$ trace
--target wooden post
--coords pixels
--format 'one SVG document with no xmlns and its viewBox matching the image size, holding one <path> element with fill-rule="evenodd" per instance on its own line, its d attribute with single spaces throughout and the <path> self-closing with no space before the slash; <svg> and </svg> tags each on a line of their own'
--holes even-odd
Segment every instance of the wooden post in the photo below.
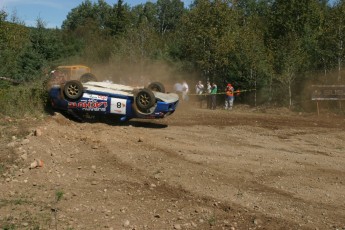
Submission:
<svg viewBox="0 0 345 230">
<path fill-rule="evenodd" d="M 316 101 L 317 107 L 317 111 L 319 117 L 319 101 L 318 100 Z"/>
</svg>

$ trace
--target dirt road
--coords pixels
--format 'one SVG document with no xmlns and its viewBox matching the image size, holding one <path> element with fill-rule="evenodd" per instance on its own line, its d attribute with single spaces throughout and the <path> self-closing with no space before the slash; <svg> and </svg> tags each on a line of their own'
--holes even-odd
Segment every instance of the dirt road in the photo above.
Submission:
<svg viewBox="0 0 345 230">
<path fill-rule="evenodd" d="M 284 110 L 255 110 L 243 107 L 232 111 L 199 109 L 181 105 L 174 115 L 162 120 L 134 120 L 122 125 L 114 125 L 102 123 L 76 123 L 59 114 L 45 118 L 43 122 L 32 121 L 26 126 L 15 124 L 11 126 L 13 137 L 9 140 L 2 135 L 0 155 L 2 161 L 1 172 L 0 226 L 4 229 L 345 229 L 345 117 L 330 115 L 297 114 Z M 29 169 L 30 164 L 36 159 L 41 159 L 44 163 L 42 167 Z M 30 135 L 19 136 L 24 130 L 32 131 Z M 8 124 L 2 126 L 2 134 Z"/>
</svg>

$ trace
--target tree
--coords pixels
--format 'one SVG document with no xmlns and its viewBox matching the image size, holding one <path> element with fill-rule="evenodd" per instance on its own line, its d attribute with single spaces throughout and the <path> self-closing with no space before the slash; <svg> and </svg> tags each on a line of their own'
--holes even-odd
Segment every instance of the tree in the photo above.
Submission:
<svg viewBox="0 0 345 230">
<path fill-rule="evenodd" d="M 323 71 L 323 77 L 322 75 L 323 82 L 327 82 L 327 75 L 330 70 L 335 67 L 336 60 L 334 60 L 336 51 L 336 34 L 333 29 L 334 25 L 332 21 L 332 12 L 330 7 L 327 1 L 313 1 L 313 7 L 310 11 L 310 20 L 308 20 L 308 24 L 306 26 L 306 32 L 304 42 L 309 56 L 310 62 L 309 71 Z"/>
<path fill-rule="evenodd" d="M 292 98 L 293 94 L 292 87 L 294 82 L 298 76 L 302 76 L 306 70 L 307 66 L 307 56 L 304 49 L 303 49 L 300 41 L 292 33 L 291 37 L 289 36 L 285 41 L 286 46 L 281 50 L 276 52 L 279 56 L 280 65 L 277 68 L 276 79 L 286 87 L 288 91 L 289 106 L 290 108 L 293 104 Z"/>
<path fill-rule="evenodd" d="M 36 28 L 31 29 L 30 40 L 31 40 L 32 48 L 44 58 L 44 60 L 48 61 L 52 61 L 58 59 L 64 55 L 60 52 L 63 50 L 63 46 L 60 37 L 60 35 L 57 29 L 46 29 L 45 26 L 45 22 L 40 18 L 38 18 L 36 22 Z"/>
<path fill-rule="evenodd" d="M 150 60 L 154 59 L 156 54 L 162 47 L 162 43 L 156 32 L 151 24 L 144 17 L 136 28 L 132 28 L 127 31 L 122 37 L 118 38 L 115 48 L 113 52 L 112 60 L 116 60 L 116 62 L 125 63 L 131 67 L 131 72 L 136 71 L 139 75 L 143 74 L 146 65 Z M 136 66 L 139 69 L 135 70 Z"/>
<path fill-rule="evenodd" d="M 18 74 L 18 60 L 23 51 L 30 41 L 29 38 L 29 29 L 24 26 L 11 23 L 4 21 L 0 21 L 0 76 L 12 78 L 16 80 L 21 80 Z"/>
<path fill-rule="evenodd" d="M 184 12 L 184 3 L 179 0 L 158 0 L 157 2 L 157 6 L 158 30 L 161 35 L 164 35 L 166 32 L 175 30 L 178 25 L 180 24 L 180 20 Z"/>
<path fill-rule="evenodd" d="M 182 48 L 185 54 L 185 58 L 194 63 L 196 68 L 200 69 L 206 77 L 222 82 L 225 76 L 223 71 L 227 68 L 231 57 L 230 52 L 231 54 L 235 47 L 235 39 L 232 35 L 238 31 L 233 19 L 234 11 L 229 6 L 227 1 L 214 0 L 216 1 L 199 0 L 195 2 L 195 4 L 183 20 L 183 25 Z"/>
<path fill-rule="evenodd" d="M 0 10 L 0 23 L 4 22 L 5 21 L 7 17 L 7 13 L 3 10 Z"/>
<path fill-rule="evenodd" d="M 236 2 L 237 18 L 239 25 L 236 41 L 235 54 L 234 52 L 236 66 L 233 65 L 233 71 L 235 76 L 231 79 L 234 81 L 241 81 L 241 87 L 255 89 L 254 94 L 254 105 L 257 106 L 257 89 L 269 84 L 272 77 L 272 67 L 271 69 L 272 59 L 265 45 L 265 33 L 266 25 L 265 18 L 267 15 L 267 5 L 263 3 L 258 3 L 254 0 L 242 0 Z M 271 87 L 269 87 L 269 97 L 271 94 Z"/>
<path fill-rule="evenodd" d="M 311 61 L 316 54 L 320 51 L 317 41 L 320 33 L 319 29 L 322 23 L 321 10 L 320 3 L 315 0 L 293 0 L 288 2 L 283 0 L 275 0 L 270 9 L 268 29 L 266 33 L 266 43 L 273 55 L 273 69 L 276 80 L 285 86 L 288 93 L 281 95 L 289 99 L 289 106 L 293 105 L 292 96 L 298 95 L 301 90 L 297 87 L 293 87 L 297 89 L 292 93 L 292 87 L 297 78 L 299 83 L 306 80 L 306 72 L 312 68 L 313 64 Z"/>
<path fill-rule="evenodd" d="M 68 14 L 66 20 L 64 20 L 62 25 L 62 29 L 71 30 L 76 30 L 79 26 L 83 26 L 85 25 L 87 21 L 92 20 L 96 21 L 98 25 L 98 18 L 96 13 L 95 12 L 95 8 L 91 1 L 89 0 L 85 0 L 82 4 L 75 8 L 69 13 Z"/>
<path fill-rule="evenodd" d="M 333 32 L 336 36 L 336 48 L 337 60 L 338 72 L 338 76 L 337 78 L 338 82 L 342 80 L 342 71 L 343 61 L 345 54 L 344 44 L 345 40 L 345 14 L 344 16 L 345 9 L 345 1 L 343 0 L 339 0 L 335 5 L 333 11 L 333 16 L 331 20 L 333 25 L 331 28 L 333 29 Z"/>
<path fill-rule="evenodd" d="M 109 28 L 111 32 L 109 33 L 113 36 L 118 36 L 123 34 L 129 26 L 130 17 L 129 8 L 127 4 L 123 4 L 123 0 L 118 0 L 118 2 L 113 8 L 111 12 L 111 14 L 107 23 L 106 24 L 108 28 Z"/>
<path fill-rule="evenodd" d="M 94 10 L 96 14 L 98 25 L 99 23 L 99 28 L 102 30 L 107 30 L 107 24 L 109 21 L 111 16 L 112 8 L 105 0 L 98 0 L 98 3 L 94 5 Z"/>
<path fill-rule="evenodd" d="M 66 45 L 66 52 L 73 55 L 77 54 L 85 63 L 93 63 L 108 62 L 112 51 L 109 47 L 113 47 L 110 43 L 111 38 L 110 35 L 115 35 L 116 31 L 120 31 L 117 18 L 116 10 L 116 6 L 113 8 L 103 0 L 99 0 L 98 3 L 92 4 L 90 0 L 86 0 L 82 4 L 75 8 L 67 15 L 67 19 L 63 23 L 63 40 Z M 111 20 L 115 19 L 115 21 Z"/>
</svg>

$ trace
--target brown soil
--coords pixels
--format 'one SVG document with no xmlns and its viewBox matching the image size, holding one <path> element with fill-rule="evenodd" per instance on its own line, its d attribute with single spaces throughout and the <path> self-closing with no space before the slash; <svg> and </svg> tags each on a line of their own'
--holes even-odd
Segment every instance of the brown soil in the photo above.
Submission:
<svg viewBox="0 0 345 230">
<path fill-rule="evenodd" d="M 0 224 L 1 229 L 340 229 L 345 228 L 345 117 L 332 115 L 298 114 L 283 109 L 256 110 L 239 106 L 232 111 L 199 109 L 182 104 L 174 114 L 162 120 L 133 120 L 125 124 L 115 125 L 103 123 L 76 123 L 59 114 L 37 121 L 26 119 L 15 121 L 2 117 L 1 133 L 0 168 L 1 175 Z M 38 158 L 44 162 L 43 166 L 29 169 L 31 163 Z"/>
</svg>

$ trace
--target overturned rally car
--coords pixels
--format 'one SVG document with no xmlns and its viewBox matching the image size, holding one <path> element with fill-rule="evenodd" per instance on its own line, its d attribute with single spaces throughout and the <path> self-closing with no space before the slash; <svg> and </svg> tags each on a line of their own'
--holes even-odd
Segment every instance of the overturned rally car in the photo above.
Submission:
<svg viewBox="0 0 345 230">
<path fill-rule="evenodd" d="M 92 116 L 109 116 L 115 120 L 126 121 L 133 118 L 141 118 L 150 119 L 163 118 L 171 114 L 175 111 L 179 101 L 178 95 L 173 93 L 166 93 L 163 85 L 158 82 L 154 82 L 146 87 L 139 88 L 106 82 L 91 82 L 82 83 L 77 80 L 73 80 L 60 84 L 51 86 L 49 90 L 49 95 L 53 109 L 65 111 L 72 115 L 80 120 Z"/>
</svg>

